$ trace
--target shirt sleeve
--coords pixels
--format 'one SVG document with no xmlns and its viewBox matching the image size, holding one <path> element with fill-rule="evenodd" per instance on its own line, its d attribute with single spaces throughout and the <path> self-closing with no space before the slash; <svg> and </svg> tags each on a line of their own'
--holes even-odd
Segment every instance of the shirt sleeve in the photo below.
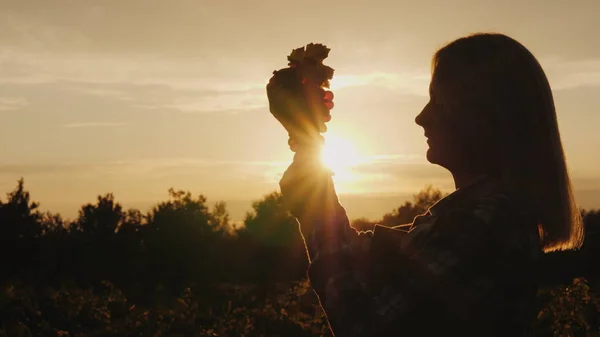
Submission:
<svg viewBox="0 0 600 337">
<path fill-rule="evenodd" d="M 518 258 L 524 261 L 528 242 L 522 240 L 521 235 L 502 222 L 516 219 L 496 217 L 499 203 L 495 201 L 477 204 L 465 209 L 457 209 L 440 218 L 429 215 L 420 218 L 419 231 L 413 231 L 377 226 L 374 232 L 357 232 L 350 225 L 344 209 L 338 202 L 330 174 L 298 159 L 292 164 L 282 179 L 282 191 L 285 199 L 291 200 L 292 214 L 298 219 L 310 260 L 308 276 L 328 319 L 332 331 L 336 337 L 365 337 L 397 335 L 413 336 L 426 335 L 426 331 L 443 326 L 447 333 L 451 325 L 480 330 L 492 324 L 488 318 L 503 310 L 514 310 L 514 293 L 506 298 L 504 291 L 513 281 L 517 289 L 520 281 L 506 277 L 518 268 Z M 496 225 L 503 231 L 494 230 Z"/>
<path fill-rule="evenodd" d="M 307 251 L 311 262 L 323 255 L 329 255 L 344 251 L 348 252 L 355 256 L 363 256 L 368 252 L 373 231 L 358 231 L 351 227 L 345 210 L 338 199 L 332 179 L 332 172 L 322 165 L 317 154 L 296 154 L 294 161 L 286 171 L 280 182 L 281 191 L 286 205 L 294 217 L 298 220 Z"/>
</svg>

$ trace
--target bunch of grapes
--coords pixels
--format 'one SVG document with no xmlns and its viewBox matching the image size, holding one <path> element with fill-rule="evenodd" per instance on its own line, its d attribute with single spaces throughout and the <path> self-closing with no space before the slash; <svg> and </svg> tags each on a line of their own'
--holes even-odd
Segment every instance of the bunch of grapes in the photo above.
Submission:
<svg viewBox="0 0 600 337">
<path fill-rule="evenodd" d="M 329 80 L 333 78 L 334 69 L 323 64 L 323 60 L 327 57 L 330 49 L 323 45 L 310 43 L 305 47 L 295 48 L 288 57 L 288 67 L 273 72 L 273 76 L 269 83 L 272 92 L 277 91 L 272 88 L 277 87 L 280 93 L 285 93 L 277 97 L 270 95 L 271 111 L 276 118 L 286 127 L 290 136 L 290 146 L 313 142 L 317 139 L 322 140 L 321 134 L 327 131 L 326 123 L 331 120 L 330 110 L 334 107 L 333 99 L 335 95 L 329 90 Z M 286 98 L 277 105 L 273 108 L 273 102 L 282 97 Z"/>
</svg>

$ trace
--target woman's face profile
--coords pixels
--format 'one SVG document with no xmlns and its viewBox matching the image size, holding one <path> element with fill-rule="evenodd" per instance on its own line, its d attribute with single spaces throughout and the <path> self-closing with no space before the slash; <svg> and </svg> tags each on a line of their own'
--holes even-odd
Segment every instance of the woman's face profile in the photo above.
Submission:
<svg viewBox="0 0 600 337">
<path fill-rule="evenodd" d="M 467 137 L 464 133 L 479 132 L 476 130 L 467 130 L 469 123 L 463 120 L 463 111 L 448 103 L 448 95 L 442 84 L 433 77 L 429 87 L 429 100 L 418 116 L 415 118 L 415 122 L 424 129 L 424 134 L 427 139 L 428 148 L 426 156 L 428 161 L 441 166 L 451 171 L 459 169 L 464 166 L 465 162 L 473 159 L 468 150 L 474 144 L 468 144 Z"/>
</svg>

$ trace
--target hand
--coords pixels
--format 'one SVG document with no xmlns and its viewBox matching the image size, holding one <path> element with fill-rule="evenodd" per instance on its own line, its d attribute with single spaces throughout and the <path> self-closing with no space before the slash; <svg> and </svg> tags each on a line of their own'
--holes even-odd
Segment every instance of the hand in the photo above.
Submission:
<svg viewBox="0 0 600 337">
<path fill-rule="evenodd" d="M 284 127 L 288 131 L 290 148 L 295 152 L 301 149 L 320 147 L 324 141 L 320 133 L 327 131 L 325 123 L 329 122 L 331 118 L 330 111 L 333 107 L 333 92 L 324 90 L 314 83 L 303 82 L 295 68 L 285 68 L 274 73 L 266 87 L 270 112 Z"/>
</svg>

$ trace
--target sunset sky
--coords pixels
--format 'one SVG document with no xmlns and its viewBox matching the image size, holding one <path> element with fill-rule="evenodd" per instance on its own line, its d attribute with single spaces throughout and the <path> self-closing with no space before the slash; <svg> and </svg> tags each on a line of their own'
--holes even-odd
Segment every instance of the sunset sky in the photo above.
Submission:
<svg viewBox="0 0 600 337">
<path fill-rule="evenodd" d="M 240 1 L 216 0 L 0 1 L 0 192 L 10 192 L 20 177 L 44 209 L 62 213 L 67 218 L 75 217 L 79 206 L 109 191 L 126 207 L 147 208 L 166 197 L 169 187 L 206 195 L 210 203 L 226 200 L 234 219 L 241 219 L 252 201 L 278 188 L 277 181 L 291 159 L 285 131 L 268 112 L 264 87 L 273 70 L 284 67 L 290 50 L 313 41 L 323 43 L 332 49 L 326 63 L 336 69 L 333 84 L 336 104 L 326 136 L 354 167 L 342 167 L 336 183 L 351 217 L 379 217 L 429 183 L 448 192 L 454 187 L 449 173 L 426 162 L 424 132 L 413 121 L 427 100 L 431 55 L 442 45 L 460 36 L 480 31 L 502 32 L 519 40 L 537 56 L 546 71 L 554 91 L 562 137 L 580 206 L 600 208 L 600 37 L 600 1 L 517 1 L 513 0 L 449 1 Z"/>
</svg>

